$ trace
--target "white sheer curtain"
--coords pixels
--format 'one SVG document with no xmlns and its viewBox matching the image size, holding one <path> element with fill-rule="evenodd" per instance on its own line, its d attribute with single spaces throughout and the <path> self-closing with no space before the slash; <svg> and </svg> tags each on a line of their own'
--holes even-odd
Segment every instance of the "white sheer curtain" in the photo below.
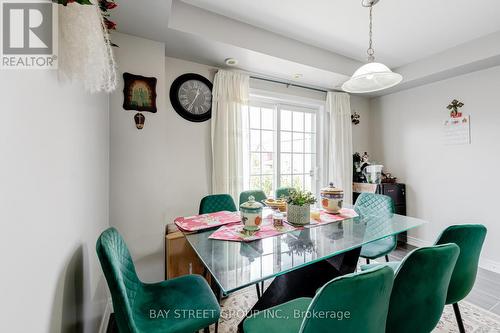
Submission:
<svg viewBox="0 0 500 333">
<path fill-rule="evenodd" d="M 350 101 L 350 97 L 347 93 L 328 92 L 326 102 L 327 124 L 327 153 L 328 169 L 327 171 L 328 181 L 333 181 L 336 186 L 344 189 L 344 202 L 348 204 L 352 204 L 352 176 L 353 172 L 352 153 L 352 127 Z"/>
<path fill-rule="evenodd" d="M 212 193 L 225 193 L 229 194 L 237 201 L 239 194 L 243 187 L 243 169 L 242 118 L 243 110 L 248 106 L 249 92 L 249 76 L 244 74 L 222 70 L 219 70 L 215 76 L 213 90 L 211 130 L 212 156 Z"/>
</svg>

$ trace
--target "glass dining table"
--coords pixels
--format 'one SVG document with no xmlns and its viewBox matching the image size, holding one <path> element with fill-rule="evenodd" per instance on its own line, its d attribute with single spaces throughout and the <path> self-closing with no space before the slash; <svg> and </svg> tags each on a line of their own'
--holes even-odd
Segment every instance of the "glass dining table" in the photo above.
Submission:
<svg viewBox="0 0 500 333">
<path fill-rule="evenodd" d="M 361 246 L 424 225 L 426 221 L 396 214 L 380 215 L 361 214 L 357 217 L 327 224 L 315 225 L 276 236 L 250 242 L 240 242 L 216 240 L 208 238 L 215 230 L 208 230 L 196 233 L 186 234 L 186 238 L 211 275 L 214 287 L 219 289 L 217 294 L 223 296 L 266 280 L 272 280 L 271 284 L 262 294 L 253 310 L 262 310 L 298 297 L 310 297 L 325 283 L 338 276 L 354 272 L 357 267 Z M 272 212 L 264 209 L 264 217 Z"/>
</svg>

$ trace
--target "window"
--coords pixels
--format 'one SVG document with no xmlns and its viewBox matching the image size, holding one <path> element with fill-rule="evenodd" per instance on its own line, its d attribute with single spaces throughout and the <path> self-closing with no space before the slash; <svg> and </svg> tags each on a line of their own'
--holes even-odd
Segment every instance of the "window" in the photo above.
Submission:
<svg viewBox="0 0 500 333">
<path fill-rule="evenodd" d="M 252 189 L 261 189 L 269 196 L 273 196 L 276 189 L 284 186 L 298 188 L 316 193 L 316 184 L 317 146 L 317 109 L 289 105 L 269 103 L 258 101 L 252 101 L 243 118 L 243 126 L 245 130 L 244 141 L 244 182 L 245 190 Z"/>
</svg>

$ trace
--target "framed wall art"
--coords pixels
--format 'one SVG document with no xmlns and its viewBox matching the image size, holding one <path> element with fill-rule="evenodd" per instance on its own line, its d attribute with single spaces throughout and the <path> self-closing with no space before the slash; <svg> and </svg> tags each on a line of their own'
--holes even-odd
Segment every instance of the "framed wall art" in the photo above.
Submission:
<svg viewBox="0 0 500 333">
<path fill-rule="evenodd" d="M 156 91 L 157 79 L 154 77 L 146 77 L 129 73 L 123 73 L 124 85 L 124 91 L 123 89 L 124 97 L 123 108 L 126 110 L 132 110 L 156 113 L 157 112 L 156 99 L 157 96 Z"/>
</svg>

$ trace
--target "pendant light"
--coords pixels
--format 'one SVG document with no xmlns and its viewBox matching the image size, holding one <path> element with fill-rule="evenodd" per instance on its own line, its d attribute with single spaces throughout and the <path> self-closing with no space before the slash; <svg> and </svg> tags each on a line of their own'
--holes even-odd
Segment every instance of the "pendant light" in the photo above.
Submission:
<svg viewBox="0 0 500 333">
<path fill-rule="evenodd" d="M 373 7 L 379 0 L 362 0 L 362 7 L 369 7 L 369 46 L 367 50 L 368 58 L 368 63 L 356 70 L 352 77 L 341 86 L 343 90 L 350 93 L 368 93 L 383 90 L 394 86 L 400 83 L 403 78 L 400 74 L 392 72 L 387 66 L 381 63 L 374 62 L 375 59 L 373 46 L 372 35 Z"/>
</svg>

